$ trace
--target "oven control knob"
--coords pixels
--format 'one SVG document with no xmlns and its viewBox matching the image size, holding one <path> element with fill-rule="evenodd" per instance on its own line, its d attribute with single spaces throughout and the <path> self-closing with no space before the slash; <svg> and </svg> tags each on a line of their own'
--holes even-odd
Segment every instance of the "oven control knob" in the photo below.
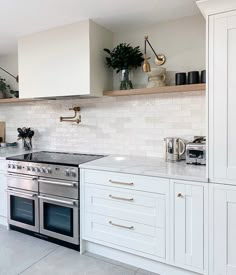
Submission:
<svg viewBox="0 0 236 275">
<path fill-rule="evenodd" d="M 40 172 L 40 169 L 37 167 L 35 167 L 34 171 L 36 172 Z"/>
<path fill-rule="evenodd" d="M 48 174 L 52 173 L 52 172 L 51 168 L 45 168 L 45 173 Z"/>
<path fill-rule="evenodd" d="M 76 177 L 76 172 L 74 170 L 70 170 L 70 176 L 72 177 Z"/>
<path fill-rule="evenodd" d="M 35 168 L 33 167 L 31 167 L 31 171 L 34 172 L 35 170 Z"/>
<path fill-rule="evenodd" d="M 16 167 L 13 163 L 12 168 L 12 169 L 16 169 Z"/>
<path fill-rule="evenodd" d="M 27 166 L 26 170 L 27 168 L 27 171 L 29 171 L 31 170 L 30 166 Z"/>
<path fill-rule="evenodd" d="M 70 176 L 70 173 L 69 169 L 65 169 L 64 172 L 65 177 L 66 176 Z"/>
<path fill-rule="evenodd" d="M 21 168 L 22 170 L 22 166 L 21 165 L 17 165 L 16 168 L 20 170 Z"/>
<path fill-rule="evenodd" d="M 40 168 L 40 172 L 43 173 L 45 173 L 45 168 Z"/>
</svg>

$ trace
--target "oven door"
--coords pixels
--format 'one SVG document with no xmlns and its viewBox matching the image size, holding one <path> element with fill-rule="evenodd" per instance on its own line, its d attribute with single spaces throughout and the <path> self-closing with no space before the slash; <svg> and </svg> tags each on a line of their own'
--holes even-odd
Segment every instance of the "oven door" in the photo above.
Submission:
<svg viewBox="0 0 236 275">
<path fill-rule="evenodd" d="M 40 233 L 60 240 L 78 245 L 79 243 L 79 213 L 78 200 L 64 198 L 56 196 L 46 195 L 39 195 L 40 203 Z"/>
<path fill-rule="evenodd" d="M 36 192 L 26 191 L 21 190 L 8 187 L 7 191 L 8 195 L 8 223 L 11 225 L 17 226 L 31 231 L 38 232 L 39 232 L 39 209 L 37 193 Z"/>
</svg>

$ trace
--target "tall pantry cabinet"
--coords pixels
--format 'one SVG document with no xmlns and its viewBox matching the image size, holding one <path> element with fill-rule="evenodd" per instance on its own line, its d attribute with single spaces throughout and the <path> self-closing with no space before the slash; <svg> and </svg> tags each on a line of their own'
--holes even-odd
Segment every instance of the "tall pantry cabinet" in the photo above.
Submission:
<svg viewBox="0 0 236 275">
<path fill-rule="evenodd" d="M 236 185 L 236 66 L 236 11 L 231 11 L 209 16 L 209 146 L 209 176 L 211 181 L 215 183 L 211 188 L 210 204 L 211 214 L 210 230 L 213 234 L 210 241 L 210 274 L 221 275 L 236 275 L 236 187 L 231 185 Z"/>
<path fill-rule="evenodd" d="M 209 114 L 209 177 L 210 181 L 209 200 L 209 275 L 236 275 L 236 1 L 228 0 L 200 0 L 198 4 L 205 15 L 207 20 L 208 46 L 208 92 Z"/>
</svg>

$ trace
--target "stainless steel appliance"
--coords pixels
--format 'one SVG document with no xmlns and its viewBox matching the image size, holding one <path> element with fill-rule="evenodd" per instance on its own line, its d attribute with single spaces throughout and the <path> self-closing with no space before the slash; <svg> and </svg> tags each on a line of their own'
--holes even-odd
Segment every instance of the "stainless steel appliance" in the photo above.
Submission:
<svg viewBox="0 0 236 275">
<path fill-rule="evenodd" d="M 186 163 L 189 164 L 197 164 L 206 165 L 206 142 L 205 137 L 198 137 L 192 142 L 187 144 L 186 147 Z"/>
<path fill-rule="evenodd" d="M 165 157 L 166 161 L 169 161 L 174 162 L 179 161 L 183 159 L 185 159 L 186 143 L 183 139 L 175 137 L 168 137 L 164 139 L 165 141 Z"/>
<path fill-rule="evenodd" d="M 77 154 L 72 154 L 49 152 L 37 152 L 8 158 L 8 178 L 7 182 L 8 188 L 8 221 L 10 228 L 18 230 L 23 230 L 28 233 L 33 233 L 37 235 L 54 241 L 58 240 L 64 244 L 77 249 L 79 248 L 79 226 L 80 222 L 79 211 L 79 164 L 99 158 L 104 156 Z"/>
</svg>

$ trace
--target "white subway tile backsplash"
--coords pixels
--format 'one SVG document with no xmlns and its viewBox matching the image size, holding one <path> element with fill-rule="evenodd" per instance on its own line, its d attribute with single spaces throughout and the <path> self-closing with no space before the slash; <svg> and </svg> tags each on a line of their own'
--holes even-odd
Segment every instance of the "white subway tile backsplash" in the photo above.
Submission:
<svg viewBox="0 0 236 275">
<path fill-rule="evenodd" d="M 31 127 L 36 131 L 33 140 L 34 149 L 56 150 L 74 152 L 94 153 L 101 154 L 117 154 L 138 155 L 163 157 L 163 139 L 167 136 L 178 136 L 187 138 L 205 134 L 205 92 L 193 92 L 191 93 L 182 93 L 164 94 L 144 96 L 130 96 L 114 98 L 81 99 L 73 99 L 50 101 L 39 101 L 15 105 L 0 105 L 0 120 L 6 121 L 7 141 L 11 142 L 16 140 L 18 127 Z M 60 116 L 69 116 L 73 113 L 67 109 L 79 105 L 81 109 L 82 123 L 78 125 L 73 123 L 61 122 L 59 120 Z"/>
</svg>

